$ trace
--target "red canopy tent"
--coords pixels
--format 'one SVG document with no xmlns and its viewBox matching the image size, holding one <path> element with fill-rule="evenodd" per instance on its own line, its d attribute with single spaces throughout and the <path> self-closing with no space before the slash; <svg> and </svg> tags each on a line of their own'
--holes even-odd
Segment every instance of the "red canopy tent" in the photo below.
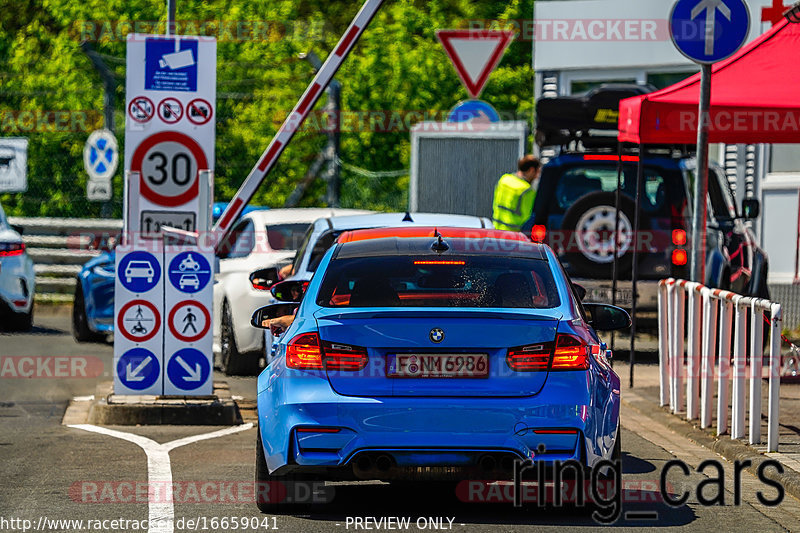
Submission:
<svg viewBox="0 0 800 533">
<path fill-rule="evenodd" d="M 795 6 L 778 24 L 730 58 L 713 65 L 711 110 L 709 116 L 709 142 L 742 143 L 800 143 L 800 69 L 797 62 L 800 57 L 800 6 Z M 640 144 L 694 144 L 697 140 L 700 86 L 700 73 L 681 82 L 654 93 L 622 100 L 620 104 L 619 129 L 619 141 Z"/>
</svg>

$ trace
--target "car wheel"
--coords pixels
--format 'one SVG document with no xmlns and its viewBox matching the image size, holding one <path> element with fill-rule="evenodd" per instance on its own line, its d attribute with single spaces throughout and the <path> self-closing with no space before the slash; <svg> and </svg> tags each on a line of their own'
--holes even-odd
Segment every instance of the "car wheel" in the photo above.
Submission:
<svg viewBox="0 0 800 533">
<path fill-rule="evenodd" d="M 246 354 L 240 353 L 237 347 L 236 342 L 232 317 L 227 300 L 224 300 L 222 310 L 220 340 L 221 345 L 220 364 L 220 369 L 226 376 L 237 375 L 254 375 L 258 373 L 260 352 Z"/>
<path fill-rule="evenodd" d="M 102 342 L 106 337 L 89 329 L 88 320 L 86 313 L 84 297 L 80 280 L 77 280 L 73 303 L 72 316 L 72 334 L 74 339 L 78 342 Z"/>
<path fill-rule="evenodd" d="M 298 475 L 272 476 L 269 472 L 264 455 L 260 429 L 257 427 L 257 437 L 255 455 L 255 481 L 256 503 L 260 512 L 269 514 L 282 512 L 287 513 L 297 512 L 306 509 L 313 503 L 329 503 L 333 497 L 333 487 L 324 487 L 324 481 L 314 476 Z M 303 500 L 297 501 L 293 498 L 298 494 Z"/>
<path fill-rule="evenodd" d="M 575 274 L 592 278 L 610 278 L 613 273 L 614 251 L 614 233 L 616 218 L 616 192 L 596 192 L 582 197 L 566 211 L 562 224 L 562 230 L 566 232 L 566 259 Z M 633 232 L 635 205 L 632 199 L 626 195 L 620 197 L 620 230 L 618 270 L 618 276 L 627 276 L 631 273 L 633 249 Z M 646 228 L 643 218 L 640 222 L 640 230 Z"/>
<path fill-rule="evenodd" d="M 30 311 L 26 313 L 14 313 L 11 319 L 11 327 L 13 331 L 20 332 L 26 332 L 31 330 L 33 326 L 33 315 L 34 311 L 32 305 Z"/>
<path fill-rule="evenodd" d="M 616 440 L 614 448 L 612 452 L 611 461 L 614 462 L 618 462 L 621 464 L 622 457 L 621 444 L 621 428 L 618 426 Z"/>
</svg>

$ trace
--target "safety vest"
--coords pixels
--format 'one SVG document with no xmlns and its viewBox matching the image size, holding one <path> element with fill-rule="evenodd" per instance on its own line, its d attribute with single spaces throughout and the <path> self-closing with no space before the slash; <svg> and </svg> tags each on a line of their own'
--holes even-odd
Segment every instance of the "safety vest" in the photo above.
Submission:
<svg viewBox="0 0 800 533">
<path fill-rule="evenodd" d="M 527 181 L 512 174 L 505 174 L 500 179 L 495 189 L 493 207 L 493 221 L 495 229 L 514 231 L 519 231 L 530 218 L 532 213 L 536 192 Z"/>
</svg>

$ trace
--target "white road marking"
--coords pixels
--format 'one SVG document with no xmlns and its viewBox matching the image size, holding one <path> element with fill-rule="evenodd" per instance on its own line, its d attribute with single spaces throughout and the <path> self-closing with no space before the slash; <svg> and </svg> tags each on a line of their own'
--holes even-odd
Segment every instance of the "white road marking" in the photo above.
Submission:
<svg viewBox="0 0 800 533">
<path fill-rule="evenodd" d="M 142 436 L 87 424 L 70 425 L 69 427 L 101 434 L 134 443 L 143 449 L 146 454 L 148 462 L 148 483 L 156 487 L 172 486 L 172 476 L 169 452 L 176 448 L 200 441 L 216 438 L 247 430 L 253 427 L 252 422 L 242 425 L 227 428 L 209 433 L 185 437 L 162 444 Z M 148 515 L 150 523 L 149 533 L 174 533 L 174 507 L 173 502 L 152 502 L 148 504 Z"/>
<path fill-rule="evenodd" d="M 95 399 L 94 395 L 89 395 L 91 396 L 79 396 L 73 397 L 73 401 L 79 402 L 86 401 L 91 401 Z"/>
</svg>

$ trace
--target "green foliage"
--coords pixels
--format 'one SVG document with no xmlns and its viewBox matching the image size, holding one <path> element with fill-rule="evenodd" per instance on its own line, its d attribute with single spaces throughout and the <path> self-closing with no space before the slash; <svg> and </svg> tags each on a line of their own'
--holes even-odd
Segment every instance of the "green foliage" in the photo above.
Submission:
<svg viewBox="0 0 800 533">
<path fill-rule="evenodd" d="M 82 161 L 83 144 L 91 131 L 102 126 L 103 92 L 102 80 L 79 45 L 88 39 L 117 76 L 115 116 L 117 138 L 124 150 L 125 90 L 125 39 L 128 32 L 164 33 L 165 2 L 161 0 L 0 0 L 0 135 L 29 137 L 29 192 L 0 196 L 8 214 L 34 216 L 100 216 L 102 205 L 85 201 L 86 176 Z M 212 34 L 218 38 L 216 199 L 227 200 L 235 193 L 313 76 L 312 66 L 297 56 L 312 49 L 324 60 L 361 5 L 353 1 L 217 0 L 210 2 L 178 2 L 179 34 Z M 341 159 L 345 163 L 375 172 L 408 169 L 410 157 L 409 127 L 426 116 L 439 118 L 467 95 L 435 35 L 437 29 L 503 26 L 501 21 L 531 19 L 534 0 L 498 2 L 459 0 L 388 0 L 336 77 L 342 85 L 343 114 Z M 326 99 L 322 97 L 309 121 L 300 129 L 266 182 L 261 187 L 252 203 L 281 207 L 326 142 L 321 111 Z M 516 40 L 511 46 L 481 96 L 501 111 L 530 121 L 533 111 L 533 78 L 530 40 Z M 369 178 L 342 167 L 341 205 L 382 210 L 403 210 L 407 204 L 408 178 Z M 318 179 L 305 194 L 301 206 L 324 205 L 324 184 Z M 117 171 L 112 216 L 122 216 L 122 170 Z M 65 110 L 69 115 L 46 114 Z"/>
</svg>

